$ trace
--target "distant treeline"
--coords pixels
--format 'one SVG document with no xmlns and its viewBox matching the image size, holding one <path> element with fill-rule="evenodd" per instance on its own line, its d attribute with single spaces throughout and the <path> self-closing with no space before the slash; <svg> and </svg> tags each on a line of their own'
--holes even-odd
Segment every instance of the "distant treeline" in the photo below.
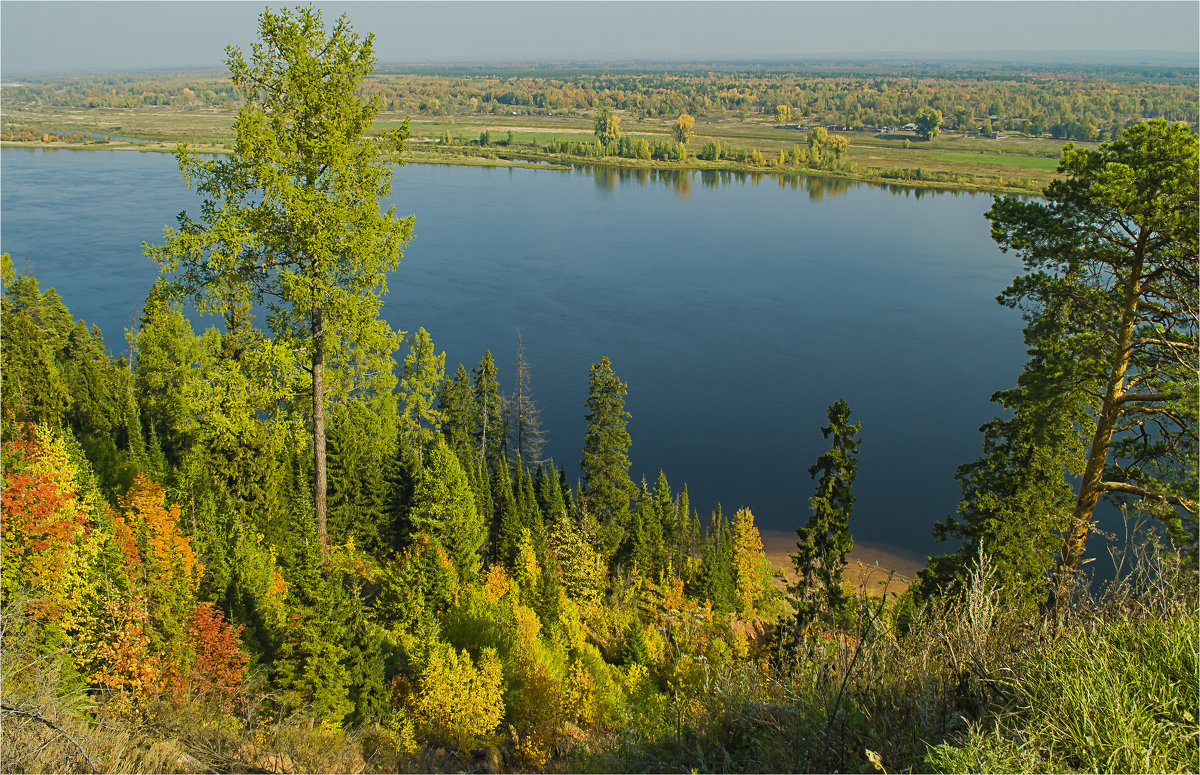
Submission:
<svg viewBox="0 0 1200 775">
<path fill-rule="evenodd" d="M 1108 139 L 1129 123 L 1156 118 L 1200 124 L 1195 68 L 1087 68 L 1063 66 L 1039 73 L 1016 73 L 1004 67 L 941 65 L 890 71 L 882 64 L 807 66 L 805 70 L 781 71 L 711 63 L 692 70 L 663 70 L 663 64 L 636 70 L 609 64 L 595 68 L 505 65 L 502 71 L 453 66 L 397 68 L 373 75 L 364 82 L 364 91 L 381 97 L 388 112 L 445 116 L 506 113 L 569 114 L 610 107 L 641 117 L 672 117 L 685 112 L 704 119 L 774 113 L 778 105 L 787 105 L 801 123 L 855 127 L 898 126 L 913 120 L 918 110 L 927 106 L 942 112 L 948 131 L 975 131 L 989 124 L 989 131 L 1022 131 L 1064 139 Z M 146 106 L 235 109 L 241 99 L 224 73 L 215 70 L 95 75 L 68 75 L 30 78 L 3 86 L 3 98 L 9 107 L 133 108 Z"/>
</svg>

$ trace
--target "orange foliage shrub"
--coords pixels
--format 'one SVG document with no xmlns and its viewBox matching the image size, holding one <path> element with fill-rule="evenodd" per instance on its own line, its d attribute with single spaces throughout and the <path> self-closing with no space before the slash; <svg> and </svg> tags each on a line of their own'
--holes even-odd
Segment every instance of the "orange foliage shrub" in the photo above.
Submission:
<svg viewBox="0 0 1200 775">
<path fill-rule="evenodd" d="M 140 560 L 145 567 L 147 583 L 162 582 L 195 590 L 202 568 L 198 563 L 190 541 L 180 530 L 180 510 L 177 504 L 166 505 L 163 487 L 140 472 L 129 491 L 120 501 L 124 516 L 141 556 L 136 553 L 126 557 L 131 564 Z"/>
<path fill-rule="evenodd" d="M 98 621 L 85 629 L 82 640 L 84 660 L 89 682 L 107 694 L 108 712 L 118 716 L 134 716 L 144 711 L 149 701 L 157 697 L 164 674 L 161 657 L 151 651 L 144 597 L 137 596 L 105 600 Z"/>
</svg>

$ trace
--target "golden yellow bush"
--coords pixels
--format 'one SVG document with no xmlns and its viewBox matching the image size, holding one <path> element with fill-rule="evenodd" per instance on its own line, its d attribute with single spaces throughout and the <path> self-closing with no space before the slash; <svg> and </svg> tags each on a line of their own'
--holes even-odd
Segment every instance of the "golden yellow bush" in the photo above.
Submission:
<svg viewBox="0 0 1200 775">
<path fill-rule="evenodd" d="M 662 665 L 665 655 L 666 643 L 661 633 L 658 628 L 651 625 L 647 625 L 643 627 L 643 635 L 647 655 L 650 665 Z"/>
<path fill-rule="evenodd" d="M 428 662 L 420 675 L 413 710 L 415 724 L 422 735 L 431 741 L 442 742 L 466 752 L 478 747 L 481 739 L 495 730 L 504 715 L 502 666 L 494 649 L 484 649 L 476 667 L 466 651 L 458 652 L 448 645 L 432 649 Z"/>
<path fill-rule="evenodd" d="M 483 574 L 482 585 L 485 595 L 489 601 L 494 602 L 498 601 L 509 591 L 511 584 L 508 576 L 503 566 L 499 564 L 494 564 Z"/>
<path fill-rule="evenodd" d="M 597 721 L 596 683 L 594 678 L 580 659 L 576 658 L 570 666 L 564 683 L 561 699 L 565 715 L 580 727 L 590 727 Z"/>
</svg>

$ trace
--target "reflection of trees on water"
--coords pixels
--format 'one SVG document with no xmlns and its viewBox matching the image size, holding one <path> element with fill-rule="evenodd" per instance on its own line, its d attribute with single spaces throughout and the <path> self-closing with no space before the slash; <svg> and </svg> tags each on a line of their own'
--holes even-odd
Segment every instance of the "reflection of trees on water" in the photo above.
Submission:
<svg viewBox="0 0 1200 775">
<path fill-rule="evenodd" d="M 610 191 L 616 187 L 618 175 L 618 169 L 610 167 L 597 166 L 592 168 L 596 183 L 599 188 L 606 191 Z"/>
<path fill-rule="evenodd" d="M 894 195 L 918 199 L 936 194 L 971 195 L 977 193 L 953 188 L 917 187 L 899 184 L 800 174 L 776 174 L 772 173 L 706 169 L 700 170 L 660 169 L 644 167 L 615 167 L 576 163 L 575 170 L 593 173 L 597 185 L 608 192 L 621 184 L 636 184 L 643 186 L 656 182 L 671 187 L 681 198 L 690 196 L 693 179 L 697 178 L 703 187 L 713 189 L 733 183 L 758 185 L 768 179 L 774 180 L 780 188 L 806 192 L 812 202 L 820 201 L 827 197 L 843 196 L 850 190 L 864 186 L 888 191 Z"/>
<path fill-rule="evenodd" d="M 609 167 L 598 165 L 581 165 L 574 165 L 577 170 L 591 172 L 598 187 L 606 191 L 614 189 L 619 185 L 636 183 L 642 186 L 652 183 L 660 183 L 671 187 L 680 198 L 690 197 L 692 183 L 691 179 L 694 171 L 690 170 L 659 169 L 643 167 Z"/>
</svg>

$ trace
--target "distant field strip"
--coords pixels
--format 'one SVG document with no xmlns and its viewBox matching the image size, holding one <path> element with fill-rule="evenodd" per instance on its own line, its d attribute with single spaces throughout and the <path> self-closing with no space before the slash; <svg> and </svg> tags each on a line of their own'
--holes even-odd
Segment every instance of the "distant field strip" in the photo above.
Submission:
<svg viewBox="0 0 1200 775">
<path fill-rule="evenodd" d="M 957 162 L 976 164 L 990 164 L 1011 166 L 1034 169 L 1055 170 L 1058 165 L 1058 158 L 1052 158 L 1002 154 L 976 153 L 929 153 L 929 158 L 940 161 Z"/>
</svg>

